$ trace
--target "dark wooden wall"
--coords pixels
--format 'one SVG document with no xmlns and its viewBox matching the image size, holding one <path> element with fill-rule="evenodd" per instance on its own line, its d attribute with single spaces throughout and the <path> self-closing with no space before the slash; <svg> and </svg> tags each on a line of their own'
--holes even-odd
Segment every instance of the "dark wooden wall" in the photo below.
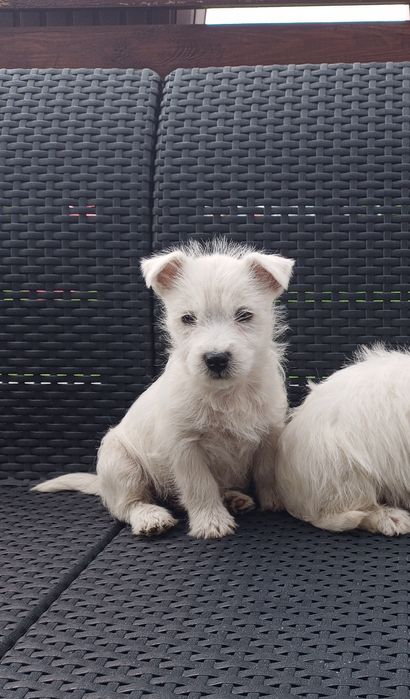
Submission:
<svg viewBox="0 0 410 699">
<path fill-rule="evenodd" d="M 52 9 L 41 7 L 30 9 L 23 7 L 19 9 L 0 9 L 0 27 L 29 27 L 78 26 L 102 26 L 144 25 L 159 24 L 163 25 L 174 24 L 188 24 L 203 23 L 205 18 L 205 10 L 197 9 L 179 9 L 175 7 L 127 7 L 123 2 L 121 7 L 108 7 L 102 2 L 100 7 L 95 6 L 79 7 L 59 7 Z M 84 5 L 91 4 L 89 0 L 85 0 Z"/>
<path fill-rule="evenodd" d="M 319 24 L 204 26 L 206 6 L 239 6 L 313 4 L 315 0 L 260 0 L 252 3 L 246 0 L 0 0 L 0 67 L 149 67 L 164 75 L 178 67 L 204 67 L 212 65 L 224 65 L 356 61 L 410 60 L 410 22 Z M 330 0 L 327 4 L 341 3 L 346 4 L 346 0 Z"/>
</svg>

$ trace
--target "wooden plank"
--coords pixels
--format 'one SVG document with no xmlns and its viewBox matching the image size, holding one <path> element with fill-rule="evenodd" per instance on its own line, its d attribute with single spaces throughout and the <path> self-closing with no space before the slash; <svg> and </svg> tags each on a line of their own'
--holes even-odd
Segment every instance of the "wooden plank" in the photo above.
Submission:
<svg viewBox="0 0 410 699">
<path fill-rule="evenodd" d="M 401 61 L 410 59 L 410 22 L 380 24 L 339 24 L 220 27 L 168 25 L 139 26 L 0 28 L 0 65 L 7 68 L 22 67 L 118 67 L 151 68 L 163 76 L 178 67 L 198 67 L 236 65 L 337 62 Z"/>
<path fill-rule="evenodd" d="M 282 6 L 327 5 L 340 5 L 353 4 L 357 5 L 376 4 L 395 4 L 401 0 L 0 0 L 0 9 L 35 9 L 44 8 L 49 9 L 94 7 L 92 8 L 107 7 L 126 7 L 171 8 L 169 7 L 192 9 L 235 7 Z"/>
</svg>

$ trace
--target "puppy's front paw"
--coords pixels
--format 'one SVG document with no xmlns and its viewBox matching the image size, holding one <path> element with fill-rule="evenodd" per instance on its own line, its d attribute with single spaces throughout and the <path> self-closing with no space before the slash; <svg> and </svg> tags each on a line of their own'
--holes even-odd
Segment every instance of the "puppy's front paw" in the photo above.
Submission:
<svg viewBox="0 0 410 699">
<path fill-rule="evenodd" d="M 140 505 L 134 508 L 130 515 L 130 521 L 133 533 L 136 535 L 149 536 L 158 535 L 163 533 L 177 524 L 177 520 L 173 517 L 169 511 L 162 507 L 154 505 L 147 504 L 145 505 Z"/>
<path fill-rule="evenodd" d="M 258 490 L 257 495 L 259 503 L 260 509 L 263 511 L 277 511 L 282 509 L 280 501 L 275 491 L 269 488 Z"/>
<path fill-rule="evenodd" d="M 205 539 L 214 538 L 221 538 L 233 533 L 236 527 L 236 522 L 224 506 L 215 510 L 203 510 L 190 517 L 190 528 L 189 533 L 192 537 Z"/>
<path fill-rule="evenodd" d="M 245 493 L 239 491 L 233 490 L 227 490 L 224 494 L 223 498 L 226 505 L 231 512 L 238 514 L 242 514 L 251 511 L 256 508 L 255 502 L 250 496 Z"/>
</svg>

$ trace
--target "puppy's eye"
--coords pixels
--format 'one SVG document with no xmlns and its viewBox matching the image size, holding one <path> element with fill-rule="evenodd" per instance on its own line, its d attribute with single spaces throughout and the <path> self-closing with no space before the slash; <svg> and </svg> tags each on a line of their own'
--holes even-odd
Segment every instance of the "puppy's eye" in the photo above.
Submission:
<svg viewBox="0 0 410 699">
<path fill-rule="evenodd" d="M 244 308 L 241 308 L 236 311 L 235 316 L 235 320 L 239 322 L 247 322 L 253 319 L 253 313 L 248 310 Z"/>
<path fill-rule="evenodd" d="M 197 320 L 195 315 L 191 313 L 185 313 L 181 318 L 182 323 L 186 324 L 187 325 L 193 325 L 196 323 L 196 319 Z"/>
</svg>

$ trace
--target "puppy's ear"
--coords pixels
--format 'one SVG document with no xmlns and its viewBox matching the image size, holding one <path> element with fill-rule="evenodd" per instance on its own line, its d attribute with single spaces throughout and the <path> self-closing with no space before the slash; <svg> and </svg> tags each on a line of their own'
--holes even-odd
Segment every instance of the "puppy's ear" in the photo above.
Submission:
<svg viewBox="0 0 410 699">
<path fill-rule="evenodd" d="M 146 258 L 141 261 L 141 267 L 147 288 L 152 288 L 159 296 L 163 296 L 166 292 L 174 286 L 178 278 L 181 274 L 186 255 L 180 250 L 176 250 L 169 253 L 156 255 L 150 258 Z"/>
<path fill-rule="evenodd" d="M 261 286 L 272 293 L 273 297 L 275 298 L 282 294 L 288 287 L 294 264 L 294 260 L 283 257 L 279 255 L 268 255 L 255 252 L 246 255 L 244 259 L 249 267 L 252 275 Z"/>
</svg>

